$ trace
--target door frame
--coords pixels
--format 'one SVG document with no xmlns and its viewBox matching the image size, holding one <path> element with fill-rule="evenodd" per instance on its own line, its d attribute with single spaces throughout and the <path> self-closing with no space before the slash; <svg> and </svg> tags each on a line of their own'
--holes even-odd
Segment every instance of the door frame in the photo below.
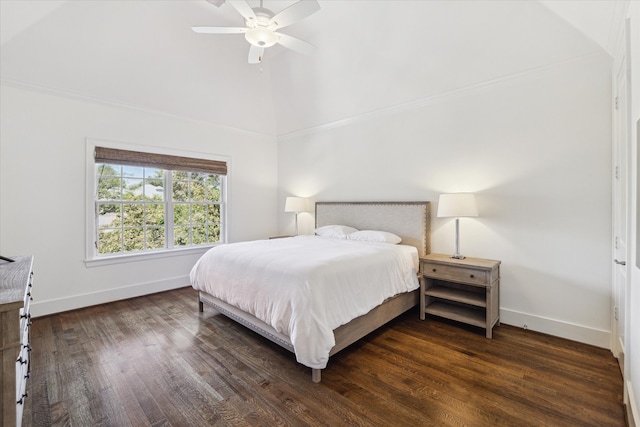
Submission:
<svg viewBox="0 0 640 427">
<path fill-rule="evenodd" d="M 628 316 L 629 276 L 629 266 L 630 218 L 630 152 L 631 154 L 629 119 L 629 73 L 625 38 L 622 39 L 618 57 L 613 66 L 612 79 L 613 96 L 612 115 L 612 168 L 613 172 L 612 183 L 612 287 L 611 310 L 611 350 L 618 361 L 624 375 L 624 357 L 627 352 L 627 342 L 625 338 L 628 328 L 626 324 Z"/>
<path fill-rule="evenodd" d="M 625 363 L 624 357 L 629 354 L 630 308 L 630 297 L 632 274 L 631 267 L 635 264 L 635 260 L 631 261 L 633 239 L 632 232 L 632 207 L 634 184 L 632 180 L 633 165 L 631 157 L 633 153 L 632 129 L 631 104 L 632 100 L 631 87 L 631 57 L 630 20 L 628 16 L 624 19 L 624 25 L 614 57 L 611 79 L 612 83 L 612 156 L 612 244 L 611 253 L 612 257 L 611 286 L 612 291 L 611 300 L 611 351 L 618 359 L 623 379 L 623 402 L 626 407 L 631 422 L 633 418 L 631 411 L 628 384 L 630 377 L 630 363 Z M 616 167 L 618 161 L 623 162 L 626 169 L 625 195 L 626 203 L 621 217 L 626 221 L 625 239 L 626 243 L 625 266 L 618 265 L 614 261 L 618 255 L 616 247 L 617 220 L 616 213 Z M 615 305 L 619 286 L 616 282 L 616 276 L 618 268 L 624 268 L 624 282 L 620 284 L 623 288 L 625 299 L 621 308 L 624 312 L 623 329 L 624 336 L 622 347 L 619 343 L 618 323 L 616 319 Z M 626 100 L 623 111 L 616 110 L 616 99 L 621 90 L 618 86 L 618 76 L 620 71 L 624 71 L 624 95 Z M 618 136 L 622 127 L 626 138 L 624 150 L 626 154 L 625 158 L 619 159 L 619 145 Z M 619 120 L 618 112 L 625 115 Z M 620 350 L 619 354 L 615 353 Z"/>
</svg>

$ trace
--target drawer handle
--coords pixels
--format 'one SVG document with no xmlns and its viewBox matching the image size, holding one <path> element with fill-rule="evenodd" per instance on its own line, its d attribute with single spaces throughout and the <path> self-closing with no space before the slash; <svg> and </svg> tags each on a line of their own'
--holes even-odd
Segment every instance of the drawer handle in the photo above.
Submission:
<svg viewBox="0 0 640 427">
<path fill-rule="evenodd" d="M 434 268 L 433 267 L 432 272 L 436 272 L 436 269 Z"/>
<path fill-rule="evenodd" d="M 27 396 L 28 398 L 28 392 L 25 392 L 22 396 L 17 402 L 18 405 L 22 405 L 24 402 L 24 400 Z"/>
<path fill-rule="evenodd" d="M 470 274 L 470 278 L 474 278 L 475 276 L 472 274 Z"/>
</svg>

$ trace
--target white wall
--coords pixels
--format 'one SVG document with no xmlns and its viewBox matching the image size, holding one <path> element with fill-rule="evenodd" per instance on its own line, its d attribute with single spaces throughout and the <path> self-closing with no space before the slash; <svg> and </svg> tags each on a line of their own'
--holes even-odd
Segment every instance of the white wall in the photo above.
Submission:
<svg viewBox="0 0 640 427">
<path fill-rule="evenodd" d="M 254 133 L 138 110 L 49 94 L 3 85 L 0 109 L 1 128 L 0 142 L 0 253 L 4 255 L 34 254 L 35 286 L 33 312 L 36 316 L 148 293 L 189 285 L 188 274 L 199 254 L 194 254 L 90 268 L 85 266 L 85 139 L 90 138 L 230 156 L 228 232 L 230 242 L 268 237 L 276 232 L 277 148 L 275 138 Z"/>
<path fill-rule="evenodd" d="M 610 267 L 611 201 L 611 183 L 610 58 L 604 54 L 585 57 L 534 72 L 521 74 L 401 107 L 282 137 L 278 151 L 280 200 L 289 195 L 307 196 L 320 201 L 437 200 L 439 194 L 449 192 L 476 192 L 481 217 L 461 220 L 461 252 L 467 255 L 501 260 L 501 318 L 503 322 L 609 348 L 611 273 Z M 453 220 L 434 218 L 432 222 L 432 252 L 454 253 Z M 280 233 L 292 232 L 293 216 L 280 212 Z M 300 218 L 302 232 L 312 233 L 313 221 L 311 213 Z"/>
</svg>

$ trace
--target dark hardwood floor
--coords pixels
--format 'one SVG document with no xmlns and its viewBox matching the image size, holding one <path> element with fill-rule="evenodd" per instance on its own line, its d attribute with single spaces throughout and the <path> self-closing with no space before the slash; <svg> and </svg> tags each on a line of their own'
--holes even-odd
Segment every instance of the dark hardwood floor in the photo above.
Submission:
<svg viewBox="0 0 640 427">
<path fill-rule="evenodd" d="M 424 426 L 625 426 L 622 398 L 622 380 L 617 363 L 610 351 L 504 325 L 495 328 L 493 340 L 485 339 L 483 331 L 429 318 L 421 322 L 416 308 L 333 357 L 323 372 L 321 384 L 312 384 L 310 370 L 296 363 L 294 355 L 205 307 L 205 314 L 199 314 L 196 291 L 187 288 L 34 319 L 32 327 L 32 361 L 23 426 L 193 426 L 228 425 Z"/>
</svg>

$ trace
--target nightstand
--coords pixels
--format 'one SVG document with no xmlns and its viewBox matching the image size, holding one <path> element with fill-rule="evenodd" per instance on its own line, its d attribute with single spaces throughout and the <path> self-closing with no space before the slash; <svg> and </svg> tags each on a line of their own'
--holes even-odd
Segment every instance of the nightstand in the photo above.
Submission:
<svg viewBox="0 0 640 427">
<path fill-rule="evenodd" d="M 499 271 L 500 261 L 476 258 L 455 259 L 443 254 L 430 254 L 420 259 L 420 318 L 425 321 L 425 315 L 429 314 L 480 327 L 486 329 L 486 338 L 492 338 L 492 330 L 495 325 L 499 325 Z"/>
</svg>

